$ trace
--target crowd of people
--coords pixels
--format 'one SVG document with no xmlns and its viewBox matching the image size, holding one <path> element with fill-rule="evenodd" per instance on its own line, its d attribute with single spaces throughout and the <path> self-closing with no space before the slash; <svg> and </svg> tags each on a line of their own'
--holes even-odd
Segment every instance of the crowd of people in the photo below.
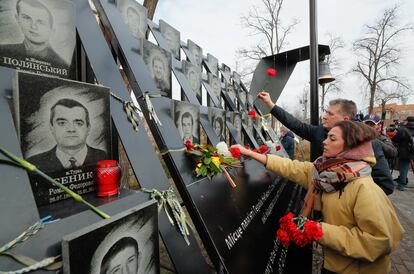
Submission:
<svg viewBox="0 0 414 274">
<path fill-rule="evenodd" d="M 314 144 L 317 149 L 318 158 L 313 162 L 304 162 L 293 160 L 294 156 L 289 153 L 289 158 L 261 154 L 247 149 L 240 145 L 233 145 L 243 154 L 265 165 L 267 169 L 300 185 L 307 189 L 304 206 L 300 214 L 306 217 L 318 220 L 323 231 L 323 235 L 319 242 L 324 249 L 324 264 L 322 273 L 391 273 L 391 254 L 396 248 L 404 233 L 393 206 L 387 196 L 394 192 L 394 184 L 390 167 L 395 168 L 397 162 L 400 172 L 397 189 L 402 190 L 407 183 L 406 179 L 409 165 L 414 156 L 414 144 L 412 144 L 414 132 L 414 117 L 408 117 L 403 125 L 399 126 L 391 140 L 383 131 L 381 120 L 378 116 L 372 114 L 363 116 L 357 121 L 357 107 L 353 101 L 344 99 L 331 100 L 324 116 L 322 125 L 310 125 L 299 120 L 274 103 L 267 92 L 263 91 L 256 96 L 268 107 L 272 115 L 284 125 L 281 129 L 281 141 L 290 153 L 292 138 L 290 132 Z"/>
</svg>

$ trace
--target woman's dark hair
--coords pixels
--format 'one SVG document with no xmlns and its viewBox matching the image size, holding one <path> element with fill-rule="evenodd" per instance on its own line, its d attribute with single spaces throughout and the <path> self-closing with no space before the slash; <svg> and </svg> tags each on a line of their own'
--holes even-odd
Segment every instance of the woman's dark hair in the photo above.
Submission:
<svg viewBox="0 0 414 274">
<path fill-rule="evenodd" d="M 336 123 L 333 127 L 337 127 L 341 128 L 342 132 L 342 136 L 344 141 L 344 145 L 345 149 L 352 149 L 360 145 L 365 142 L 370 141 L 376 138 L 377 134 L 375 130 L 361 122 L 349 121 L 341 121 Z"/>
</svg>

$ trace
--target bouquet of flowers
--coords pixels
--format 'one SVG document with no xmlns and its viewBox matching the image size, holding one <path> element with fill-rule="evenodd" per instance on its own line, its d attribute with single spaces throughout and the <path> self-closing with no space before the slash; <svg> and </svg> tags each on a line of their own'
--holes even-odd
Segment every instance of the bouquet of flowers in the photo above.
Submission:
<svg viewBox="0 0 414 274">
<path fill-rule="evenodd" d="M 194 171 L 197 177 L 207 177 L 211 180 L 214 176 L 220 173 L 224 173 L 225 176 L 232 188 L 236 187 L 236 185 L 229 174 L 226 169 L 228 167 L 241 167 L 241 164 L 238 158 L 240 157 L 240 149 L 235 149 L 229 150 L 226 143 L 220 142 L 216 147 L 209 145 L 192 144 L 188 139 L 185 144 L 186 148 L 186 152 L 193 157 L 195 163 L 195 167 Z"/>
<path fill-rule="evenodd" d="M 279 220 L 280 226 L 276 233 L 277 239 L 281 242 L 283 246 L 287 248 L 290 242 L 296 243 L 295 244 L 300 247 L 303 247 L 309 244 L 313 241 L 317 241 L 321 239 L 323 235 L 323 232 L 321 227 L 317 221 L 310 220 L 305 217 L 300 215 L 296 217 L 290 212 Z"/>
</svg>

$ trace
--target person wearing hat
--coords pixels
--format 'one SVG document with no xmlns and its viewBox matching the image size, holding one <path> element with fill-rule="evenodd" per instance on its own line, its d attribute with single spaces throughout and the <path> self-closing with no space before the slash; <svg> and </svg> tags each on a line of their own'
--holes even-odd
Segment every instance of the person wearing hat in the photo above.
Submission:
<svg viewBox="0 0 414 274">
<path fill-rule="evenodd" d="M 396 134 L 393 138 L 394 143 L 396 143 L 398 148 L 398 161 L 399 165 L 400 173 L 397 183 L 398 183 L 397 190 L 403 191 L 408 182 L 407 177 L 408 172 L 410 163 L 414 158 L 414 152 L 409 149 L 410 141 L 411 143 L 411 138 L 414 134 L 414 116 L 408 116 L 405 125 L 401 125 L 398 129 Z"/>
<path fill-rule="evenodd" d="M 362 121 L 367 125 L 376 130 L 376 131 L 378 135 L 377 139 L 381 145 L 385 156 L 391 169 L 394 167 L 395 160 L 398 154 L 398 152 L 396 148 L 393 144 L 390 138 L 382 132 L 382 127 L 381 120 L 379 116 L 374 114 L 369 114 L 365 116 L 364 116 Z"/>
</svg>

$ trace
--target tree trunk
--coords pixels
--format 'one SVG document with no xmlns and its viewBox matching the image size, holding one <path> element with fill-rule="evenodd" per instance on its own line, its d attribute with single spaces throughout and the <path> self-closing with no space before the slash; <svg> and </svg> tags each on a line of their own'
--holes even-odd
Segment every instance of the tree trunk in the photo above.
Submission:
<svg viewBox="0 0 414 274">
<path fill-rule="evenodd" d="M 370 95 L 369 110 L 368 109 L 369 114 L 372 113 L 374 105 L 374 100 L 376 88 L 377 87 L 373 84 L 371 84 L 370 87 Z"/>
</svg>

